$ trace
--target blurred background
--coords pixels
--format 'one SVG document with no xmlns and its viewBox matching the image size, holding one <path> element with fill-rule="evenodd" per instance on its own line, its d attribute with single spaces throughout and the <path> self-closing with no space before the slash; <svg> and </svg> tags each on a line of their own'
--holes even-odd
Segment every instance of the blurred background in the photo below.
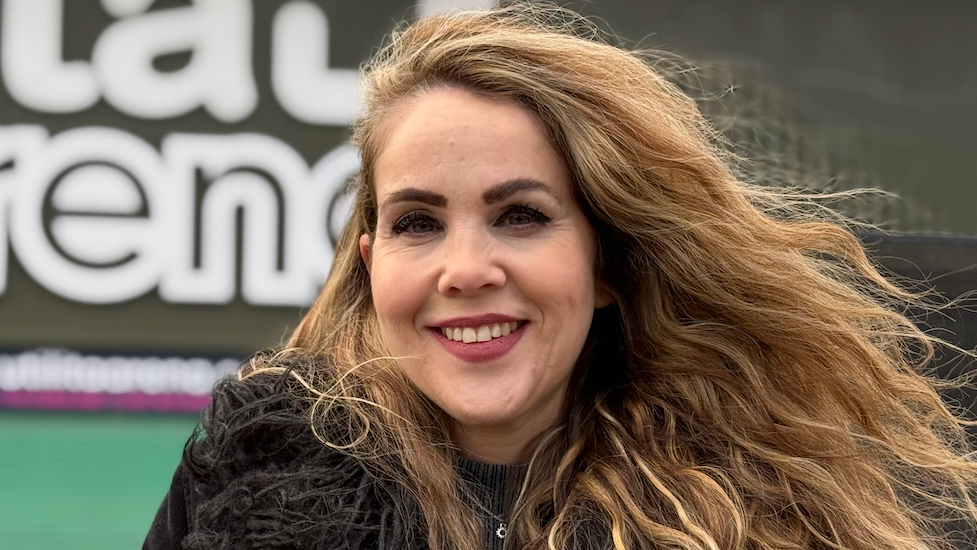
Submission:
<svg viewBox="0 0 977 550">
<path fill-rule="evenodd" d="M 5 549 L 133 548 L 140 545 L 214 381 L 256 350 L 276 346 L 291 332 L 323 281 L 347 210 L 342 185 L 357 168 L 357 152 L 344 143 L 358 111 L 356 70 L 398 21 L 452 7 L 482 7 L 492 0 L 1 0 L 0 5 L 0 499 L 0 541 Z M 892 231 L 866 237 L 880 261 L 896 273 L 928 280 L 953 298 L 977 289 L 977 3 L 967 0 L 786 2 L 779 0 L 604 0 L 564 2 L 615 32 L 626 46 L 676 51 L 704 67 L 708 91 L 724 98 L 709 110 L 778 174 L 798 174 L 796 183 L 830 191 L 871 185 L 896 194 L 853 206 L 853 213 Z M 952 339 L 971 348 L 977 345 L 973 317 L 954 312 L 940 321 Z"/>
</svg>

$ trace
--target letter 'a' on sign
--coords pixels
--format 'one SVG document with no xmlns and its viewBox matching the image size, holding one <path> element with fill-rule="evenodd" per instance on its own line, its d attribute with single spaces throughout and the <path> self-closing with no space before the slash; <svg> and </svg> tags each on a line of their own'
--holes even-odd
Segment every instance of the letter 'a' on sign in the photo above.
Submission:
<svg viewBox="0 0 977 550">
<path fill-rule="evenodd" d="M 147 0 L 103 0 L 103 8 L 121 19 L 107 27 L 96 42 L 92 58 L 106 101 L 119 110 L 132 116 L 149 119 L 162 119 L 182 115 L 202 106 L 217 120 L 227 123 L 242 121 L 253 111 L 258 101 L 258 94 L 252 71 L 252 9 L 250 0 L 194 0 L 193 6 L 139 13 L 153 3 Z M 163 73 L 154 68 L 152 61 L 160 55 L 192 51 L 191 61 L 187 66 L 173 73 Z"/>
</svg>

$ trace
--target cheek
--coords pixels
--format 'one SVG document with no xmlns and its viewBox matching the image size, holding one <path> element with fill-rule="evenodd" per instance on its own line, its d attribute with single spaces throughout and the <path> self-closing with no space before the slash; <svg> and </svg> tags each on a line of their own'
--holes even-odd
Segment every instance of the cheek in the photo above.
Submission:
<svg viewBox="0 0 977 550">
<path fill-rule="evenodd" d="M 547 269 L 531 269 L 527 275 L 532 279 L 532 284 L 542 296 L 546 296 L 560 307 L 573 310 L 594 308 L 595 273 L 595 261 L 593 257 L 593 247 L 584 242 L 573 242 L 572 244 L 553 251 L 546 263 Z"/>
<path fill-rule="evenodd" d="M 592 279 L 576 270 L 557 270 L 553 269 L 535 276 L 531 289 L 527 289 L 542 310 L 571 316 L 563 319 L 564 323 L 587 313 L 594 308 L 593 287 Z"/>
<path fill-rule="evenodd" d="M 374 305 L 382 333 L 390 346 L 395 345 L 395 339 L 402 338 L 405 333 L 413 330 L 413 321 L 422 305 L 424 297 L 416 271 L 408 270 L 393 270 L 387 268 L 389 264 L 381 257 L 374 257 L 371 273 L 371 285 Z"/>
</svg>

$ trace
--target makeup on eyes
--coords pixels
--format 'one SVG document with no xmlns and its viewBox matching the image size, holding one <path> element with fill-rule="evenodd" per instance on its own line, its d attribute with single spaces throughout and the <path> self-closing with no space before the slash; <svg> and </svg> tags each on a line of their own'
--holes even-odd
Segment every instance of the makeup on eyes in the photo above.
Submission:
<svg viewBox="0 0 977 550">
<path fill-rule="evenodd" d="M 538 208 L 527 203 L 510 205 L 503 210 L 492 225 L 498 227 L 506 227 L 515 229 L 541 226 L 553 220 Z M 411 211 L 397 219 L 391 227 L 391 231 L 395 236 L 403 233 L 426 234 L 440 229 L 441 225 L 433 216 L 424 211 Z M 524 223 L 505 223 L 506 220 L 510 220 L 515 217 L 524 217 Z M 424 230 L 409 231 L 413 227 L 415 228 L 420 225 Z"/>
<path fill-rule="evenodd" d="M 430 225 L 432 231 L 436 229 L 439 224 L 430 216 L 422 212 L 414 211 L 403 216 L 396 221 L 391 229 L 392 234 L 402 234 L 415 225 L 426 224 Z M 431 231 L 412 231 L 412 233 L 427 233 Z"/>
</svg>

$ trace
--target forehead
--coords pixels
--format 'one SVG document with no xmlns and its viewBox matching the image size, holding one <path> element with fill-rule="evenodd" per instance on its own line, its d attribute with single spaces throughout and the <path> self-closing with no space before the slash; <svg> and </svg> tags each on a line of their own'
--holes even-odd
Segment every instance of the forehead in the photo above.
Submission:
<svg viewBox="0 0 977 550">
<path fill-rule="evenodd" d="M 503 181 L 522 178 L 534 179 L 569 189 L 569 177 L 565 163 L 551 143 L 544 125 L 537 115 L 515 101 L 503 98 L 489 98 L 456 88 L 437 88 L 407 99 L 392 112 L 382 126 L 383 137 L 374 165 L 376 191 L 379 197 L 399 187 L 461 187 L 461 183 L 480 188 Z"/>
</svg>

